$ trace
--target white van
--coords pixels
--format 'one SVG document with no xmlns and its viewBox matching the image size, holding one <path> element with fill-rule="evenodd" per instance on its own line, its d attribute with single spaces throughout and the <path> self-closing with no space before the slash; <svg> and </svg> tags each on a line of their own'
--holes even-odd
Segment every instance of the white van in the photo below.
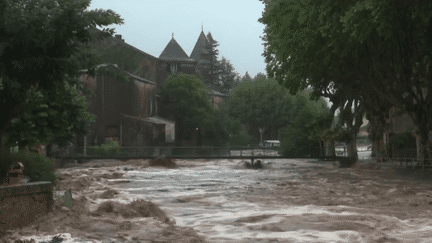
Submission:
<svg viewBox="0 0 432 243">
<path fill-rule="evenodd" d="M 280 141 L 278 140 L 264 140 L 264 147 L 270 148 L 275 147 L 280 147 Z"/>
</svg>

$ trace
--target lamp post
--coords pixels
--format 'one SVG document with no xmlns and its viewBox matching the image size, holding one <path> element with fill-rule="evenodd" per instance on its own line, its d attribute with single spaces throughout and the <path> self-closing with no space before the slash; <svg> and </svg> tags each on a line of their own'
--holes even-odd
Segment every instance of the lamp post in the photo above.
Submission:
<svg viewBox="0 0 432 243">
<path fill-rule="evenodd" d="M 265 131 L 265 128 L 258 128 L 260 133 L 260 143 L 263 144 L 262 136 L 264 131 Z"/>
</svg>

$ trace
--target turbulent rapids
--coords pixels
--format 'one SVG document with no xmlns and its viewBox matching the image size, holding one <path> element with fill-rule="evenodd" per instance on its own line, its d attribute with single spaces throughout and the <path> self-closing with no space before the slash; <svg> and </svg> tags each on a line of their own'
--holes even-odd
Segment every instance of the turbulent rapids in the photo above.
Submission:
<svg viewBox="0 0 432 243">
<path fill-rule="evenodd" d="M 314 160 L 274 159 L 263 161 L 264 168 L 257 170 L 247 169 L 241 160 L 176 160 L 176 168 L 150 167 L 147 161 L 135 162 L 133 166 L 129 165 L 94 168 L 90 167 L 61 169 L 58 174 L 63 180 L 57 193 L 61 195 L 66 189 L 66 184 L 73 187 L 75 203 L 87 208 L 92 216 L 105 216 L 103 222 L 78 213 L 77 220 L 71 214 L 69 221 L 58 219 L 53 215 L 51 220 L 59 220 L 57 225 L 66 224 L 70 226 L 51 233 L 43 229 L 49 218 L 14 234 L 15 238 L 44 240 L 61 233 L 71 242 L 78 240 L 90 242 L 133 242 L 137 240 L 148 242 L 152 239 L 162 239 L 168 242 L 432 242 L 432 193 L 427 172 L 380 168 L 373 164 L 367 164 L 347 169 L 335 168 L 333 164 Z M 149 216 L 136 208 L 148 208 L 150 202 L 160 206 L 161 212 L 154 208 L 155 214 Z M 133 209 L 142 213 L 137 216 L 125 217 L 131 214 Z M 35 230 L 36 224 L 39 228 L 39 232 Z"/>
</svg>

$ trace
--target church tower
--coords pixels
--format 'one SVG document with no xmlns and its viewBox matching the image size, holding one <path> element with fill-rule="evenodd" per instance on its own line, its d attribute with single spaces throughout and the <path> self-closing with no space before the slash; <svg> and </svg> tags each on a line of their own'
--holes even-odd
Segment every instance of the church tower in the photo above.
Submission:
<svg viewBox="0 0 432 243">
<path fill-rule="evenodd" d="M 202 30 L 198 38 L 190 57 L 191 58 L 198 62 L 201 60 L 201 53 L 205 52 L 205 49 L 209 42 L 207 38 L 202 29 Z"/>
<path fill-rule="evenodd" d="M 162 52 L 159 57 L 159 59 L 161 62 L 161 72 L 162 72 L 160 76 L 161 82 L 159 86 L 163 83 L 168 76 L 172 74 L 177 73 L 195 74 L 196 61 L 188 56 L 187 54 L 174 38 L 174 33 L 171 39 Z"/>
</svg>

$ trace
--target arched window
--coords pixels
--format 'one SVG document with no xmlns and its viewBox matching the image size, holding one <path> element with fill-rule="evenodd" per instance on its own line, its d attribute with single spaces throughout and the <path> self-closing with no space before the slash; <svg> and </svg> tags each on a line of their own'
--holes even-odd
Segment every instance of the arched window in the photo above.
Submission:
<svg viewBox="0 0 432 243">
<path fill-rule="evenodd" d="M 172 64 L 171 63 L 170 68 L 171 73 L 176 73 L 178 71 L 178 67 L 177 64 Z"/>
</svg>

